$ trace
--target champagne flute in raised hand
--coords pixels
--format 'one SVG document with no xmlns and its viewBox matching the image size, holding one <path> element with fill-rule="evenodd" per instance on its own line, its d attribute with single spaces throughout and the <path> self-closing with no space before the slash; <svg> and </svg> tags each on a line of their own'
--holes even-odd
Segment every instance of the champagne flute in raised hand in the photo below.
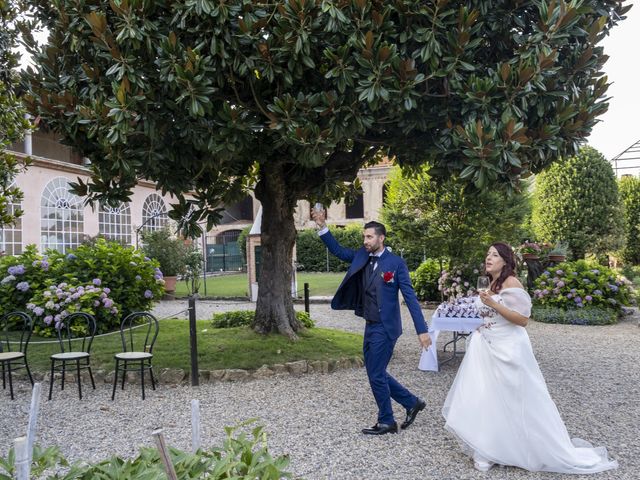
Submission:
<svg viewBox="0 0 640 480">
<path fill-rule="evenodd" d="M 477 282 L 477 288 L 478 292 L 486 292 L 489 290 L 490 286 L 490 280 L 489 276 L 483 275 L 482 275 L 478 277 Z"/>
</svg>

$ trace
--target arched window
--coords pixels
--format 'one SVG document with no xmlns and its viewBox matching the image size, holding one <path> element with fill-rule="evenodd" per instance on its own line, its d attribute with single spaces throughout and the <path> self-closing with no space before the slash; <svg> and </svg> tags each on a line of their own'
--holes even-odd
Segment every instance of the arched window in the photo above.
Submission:
<svg viewBox="0 0 640 480">
<path fill-rule="evenodd" d="M 150 194 L 145 200 L 143 205 L 142 218 L 143 222 L 142 226 L 144 231 L 155 230 L 161 229 L 168 224 L 168 216 L 165 202 L 158 194 Z"/>
<path fill-rule="evenodd" d="M 129 204 L 124 203 L 115 208 L 108 205 L 102 205 L 99 212 L 99 231 L 106 239 L 115 241 L 127 245 L 131 245 L 131 213 Z"/>
<path fill-rule="evenodd" d="M 70 192 L 69 181 L 65 178 L 59 177 L 53 179 L 46 185 L 41 198 L 41 251 L 50 248 L 55 249 L 63 253 L 80 245 L 84 232 L 84 222 L 82 201 L 80 197 Z"/>
<path fill-rule="evenodd" d="M 0 229 L 0 251 L 7 255 L 18 255 L 22 253 L 22 222 L 21 218 L 17 218 L 14 224 L 3 225 Z M 9 203 L 7 206 L 7 213 L 12 216 L 17 211 L 22 209 L 21 204 L 15 203 Z"/>
</svg>

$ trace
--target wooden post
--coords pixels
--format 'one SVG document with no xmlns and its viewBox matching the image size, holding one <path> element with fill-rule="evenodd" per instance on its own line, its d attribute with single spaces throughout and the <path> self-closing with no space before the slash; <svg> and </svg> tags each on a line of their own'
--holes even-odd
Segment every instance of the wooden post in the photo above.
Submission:
<svg viewBox="0 0 640 480">
<path fill-rule="evenodd" d="M 169 480 L 177 480 L 177 475 L 175 471 L 174 467 L 172 463 L 169 450 L 166 444 L 162 433 L 163 429 L 158 429 L 151 433 L 155 443 L 160 455 L 166 473 Z"/>
<path fill-rule="evenodd" d="M 304 299 L 305 311 L 306 313 L 310 313 L 309 302 L 309 283 L 304 283 Z"/>
<path fill-rule="evenodd" d="M 27 444 L 29 459 L 29 464 L 31 464 L 33 452 L 33 446 L 35 439 L 35 434 L 40 402 L 41 390 L 41 383 L 35 383 L 33 387 L 31 403 L 28 422 L 27 439 Z"/>
<path fill-rule="evenodd" d="M 25 436 L 14 439 L 15 457 L 16 476 L 17 480 L 29 480 L 30 474 L 30 465 L 27 439 Z"/>
<path fill-rule="evenodd" d="M 200 405 L 199 400 L 193 398 L 191 402 L 192 424 L 192 449 L 193 453 L 197 452 L 201 445 L 201 439 L 200 416 Z"/>
</svg>

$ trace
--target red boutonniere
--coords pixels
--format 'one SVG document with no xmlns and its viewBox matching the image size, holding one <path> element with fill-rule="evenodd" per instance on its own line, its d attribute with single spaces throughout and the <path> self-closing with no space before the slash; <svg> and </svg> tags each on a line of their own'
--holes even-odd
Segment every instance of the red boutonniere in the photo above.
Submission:
<svg viewBox="0 0 640 480">
<path fill-rule="evenodd" d="M 385 283 L 394 283 L 395 279 L 395 272 L 388 271 L 382 273 L 382 277 Z"/>
</svg>

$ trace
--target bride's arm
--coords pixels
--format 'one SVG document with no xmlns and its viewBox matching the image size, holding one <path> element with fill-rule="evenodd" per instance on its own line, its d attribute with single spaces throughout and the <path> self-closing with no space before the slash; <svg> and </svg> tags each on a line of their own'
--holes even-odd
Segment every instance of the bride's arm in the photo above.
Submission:
<svg viewBox="0 0 640 480">
<path fill-rule="evenodd" d="M 480 297 L 483 303 L 497 311 L 497 313 L 512 323 L 524 327 L 528 325 L 529 317 L 520 313 L 493 299 L 491 294 L 487 292 L 481 292 Z M 503 288 L 518 288 L 524 290 L 524 288 L 518 279 L 512 276 L 507 278 L 504 283 Z"/>
<path fill-rule="evenodd" d="M 527 326 L 529 319 L 529 317 L 523 315 L 494 300 L 488 292 L 481 292 L 480 297 L 483 303 L 492 308 L 499 314 L 503 317 L 510 322 L 523 327 Z"/>
</svg>

